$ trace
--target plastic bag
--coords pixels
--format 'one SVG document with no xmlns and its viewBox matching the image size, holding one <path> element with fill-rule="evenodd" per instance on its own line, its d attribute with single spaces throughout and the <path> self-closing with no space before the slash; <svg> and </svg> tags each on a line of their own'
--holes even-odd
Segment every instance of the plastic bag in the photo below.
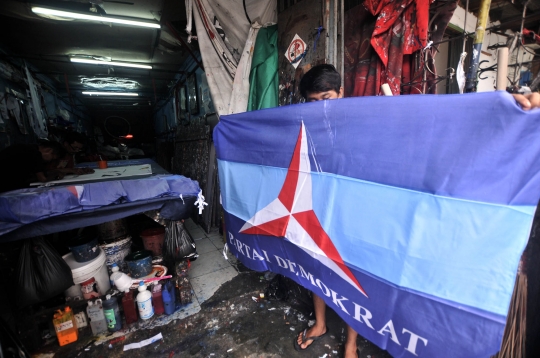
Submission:
<svg viewBox="0 0 540 358">
<path fill-rule="evenodd" d="M 165 260 L 174 262 L 175 261 L 188 259 L 194 261 L 198 256 L 196 250 L 196 246 L 193 240 L 185 229 L 183 223 L 180 221 L 171 221 L 167 223 L 166 228 L 165 240 L 163 248 L 163 255 Z"/>
<path fill-rule="evenodd" d="M 17 304 L 20 308 L 43 301 L 61 293 L 70 287 L 74 285 L 71 269 L 59 254 L 42 238 L 26 240 L 20 253 L 19 260 L 16 271 L 17 286 L 15 291 Z"/>
</svg>

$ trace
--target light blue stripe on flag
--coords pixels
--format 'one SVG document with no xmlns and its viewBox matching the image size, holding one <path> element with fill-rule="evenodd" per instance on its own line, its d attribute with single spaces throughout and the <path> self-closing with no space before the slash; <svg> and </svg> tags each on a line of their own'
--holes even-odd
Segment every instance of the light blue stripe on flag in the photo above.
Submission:
<svg viewBox="0 0 540 358">
<path fill-rule="evenodd" d="M 505 316 L 513 288 L 517 264 L 527 241 L 535 208 L 531 206 L 511 207 L 444 197 L 372 183 L 332 174 L 312 172 L 313 190 L 313 207 L 323 227 L 333 241 L 347 264 L 399 286 L 468 306 Z M 219 161 L 220 180 L 227 185 L 222 185 L 223 205 L 226 211 L 246 221 L 278 196 L 286 174 L 286 169 L 238 163 Z"/>
</svg>

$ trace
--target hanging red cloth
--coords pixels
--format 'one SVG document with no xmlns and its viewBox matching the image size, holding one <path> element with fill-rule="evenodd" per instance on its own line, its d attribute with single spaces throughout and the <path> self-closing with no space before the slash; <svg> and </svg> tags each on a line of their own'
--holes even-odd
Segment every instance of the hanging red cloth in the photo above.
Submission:
<svg viewBox="0 0 540 358">
<path fill-rule="evenodd" d="M 395 96 L 401 93 L 402 73 L 404 61 L 408 61 L 405 67 L 407 70 L 406 77 L 411 79 L 411 63 L 413 59 L 410 55 L 427 45 L 430 0 L 367 0 L 362 4 L 348 11 L 345 15 L 345 96 L 379 95 L 381 91 L 380 85 L 387 82 Z"/>
</svg>

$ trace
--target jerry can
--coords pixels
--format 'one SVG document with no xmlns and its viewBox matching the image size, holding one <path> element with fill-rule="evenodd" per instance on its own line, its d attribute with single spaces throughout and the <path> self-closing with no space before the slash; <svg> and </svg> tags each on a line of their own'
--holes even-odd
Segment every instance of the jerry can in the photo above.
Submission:
<svg viewBox="0 0 540 358">
<path fill-rule="evenodd" d="M 60 346 L 63 346 L 73 342 L 77 341 L 78 337 L 78 331 L 75 319 L 72 311 L 68 305 L 64 311 L 59 310 L 54 314 L 53 318 L 53 322 L 59 343 Z"/>
</svg>

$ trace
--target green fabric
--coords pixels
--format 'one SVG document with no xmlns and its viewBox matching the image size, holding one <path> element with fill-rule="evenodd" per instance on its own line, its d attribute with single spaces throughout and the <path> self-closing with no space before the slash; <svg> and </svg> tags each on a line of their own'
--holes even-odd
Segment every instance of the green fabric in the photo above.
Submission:
<svg viewBox="0 0 540 358">
<path fill-rule="evenodd" d="M 276 24 L 259 30 L 257 37 L 252 60 L 250 76 L 250 90 L 247 110 L 249 111 L 267 108 L 278 107 L 278 54 L 277 45 L 278 29 Z"/>
</svg>

